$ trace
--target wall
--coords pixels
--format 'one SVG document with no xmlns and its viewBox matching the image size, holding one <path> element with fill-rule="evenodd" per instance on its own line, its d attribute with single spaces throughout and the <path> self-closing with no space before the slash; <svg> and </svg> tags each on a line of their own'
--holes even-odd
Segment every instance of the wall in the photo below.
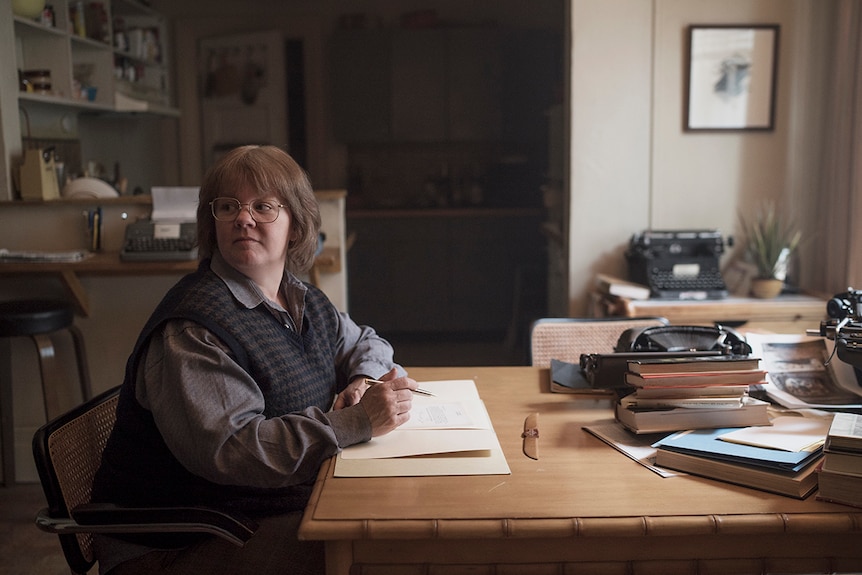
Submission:
<svg viewBox="0 0 862 575">
<path fill-rule="evenodd" d="M 819 91 L 810 87 L 811 75 L 818 65 L 817 37 L 807 23 L 817 2 L 778 0 L 573 0 L 571 14 L 572 38 L 571 61 L 570 240 L 569 277 L 570 315 L 585 315 L 588 289 L 596 272 L 625 273 L 624 251 L 631 233 L 645 229 L 716 228 L 729 237 L 736 233 L 738 212 L 751 210 L 763 197 L 776 199 L 795 209 L 811 193 L 809 185 L 816 167 L 814 130 Z M 689 133 L 682 131 L 687 28 L 691 24 L 725 24 L 772 23 L 781 25 L 775 131 L 767 132 Z"/>
</svg>

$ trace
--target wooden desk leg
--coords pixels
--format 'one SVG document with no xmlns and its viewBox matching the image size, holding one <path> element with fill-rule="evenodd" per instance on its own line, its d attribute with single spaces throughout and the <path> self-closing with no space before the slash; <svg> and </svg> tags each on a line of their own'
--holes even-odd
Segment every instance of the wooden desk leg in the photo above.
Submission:
<svg viewBox="0 0 862 575">
<path fill-rule="evenodd" d="M 87 295 L 76 274 L 71 271 L 64 271 L 60 273 L 62 281 L 66 288 L 72 296 L 76 307 L 80 315 L 84 317 L 89 317 L 89 303 Z"/>
<path fill-rule="evenodd" d="M 352 542 L 348 540 L 344 541 L 339 540 L 335 541 L 325 541 L 325 548 L 326 575 L 349 575 L 353 561 L 352 548 Z"/>
</svg>

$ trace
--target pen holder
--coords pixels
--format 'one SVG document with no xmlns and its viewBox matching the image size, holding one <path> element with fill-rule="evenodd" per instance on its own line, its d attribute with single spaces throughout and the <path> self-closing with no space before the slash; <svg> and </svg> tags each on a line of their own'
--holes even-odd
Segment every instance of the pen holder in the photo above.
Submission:
<svg viewBox="0 0 862 575">
<path fill-rule="evenodd" d="M 101 251 L 101 247 L 103 220 L 102 207 L 93 209 L 82 212 L 85 220 L 86 237 L 87 249 L 93 252 Z"/>
</svg>

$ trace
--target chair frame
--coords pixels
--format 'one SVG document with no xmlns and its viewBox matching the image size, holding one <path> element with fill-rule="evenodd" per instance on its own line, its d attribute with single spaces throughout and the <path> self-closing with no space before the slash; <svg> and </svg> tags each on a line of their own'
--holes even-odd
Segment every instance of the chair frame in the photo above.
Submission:
<svg viewBox="0 0 862 575">
<path fill-rule="evenodd" d="M 125 507 L 90 502 L 93 479 L 101 461 L 101 455 L 114 424 L 120 386 L 99 395 L 44 425 L 35 433 L 32 446 L 36 465 L 48 506 L 38 512 L 35 522 L 38 529 L 58 535 L 65 558 L 73 573 L 86 574 L 96 562 L 93 546 L 93 534 L 179 533 L 205 533 L 217 536 L 241 547 L 254 535 L 258 525 L 253 520 L 205 507 Z"/>
<path fill-rule="evenodd" d="M 666 325 L 670 322 L 664 317 L 604 317 L 602 318 L 542 318 L 533 322 L 530 331 L 530 365 L 548 368 L 552 359 L 578 364 L 582 353 L 613 353 L 619 336 L 628 329 Z M 595 327 L 598 333 L 591 346 L 574 340 L 575 332 L 584 327 Z"/>
</svg>

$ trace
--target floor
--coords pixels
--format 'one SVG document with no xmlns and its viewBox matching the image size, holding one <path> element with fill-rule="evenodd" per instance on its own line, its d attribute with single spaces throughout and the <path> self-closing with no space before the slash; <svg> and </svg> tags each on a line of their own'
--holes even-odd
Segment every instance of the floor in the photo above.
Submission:
<svg viewBox="0 0 862 575">
<path fill-rule="evenodd" d="M 19 484 L 9 487 L 0 487 L 0 565 L 0 575 L 68 575 L 70 571 L 63 557 L 58 538 L 54 535 L 38 530 L 34 523 L 34 518 L 39 509 L 46 505 L 40 484 Z"/>
</svg>

